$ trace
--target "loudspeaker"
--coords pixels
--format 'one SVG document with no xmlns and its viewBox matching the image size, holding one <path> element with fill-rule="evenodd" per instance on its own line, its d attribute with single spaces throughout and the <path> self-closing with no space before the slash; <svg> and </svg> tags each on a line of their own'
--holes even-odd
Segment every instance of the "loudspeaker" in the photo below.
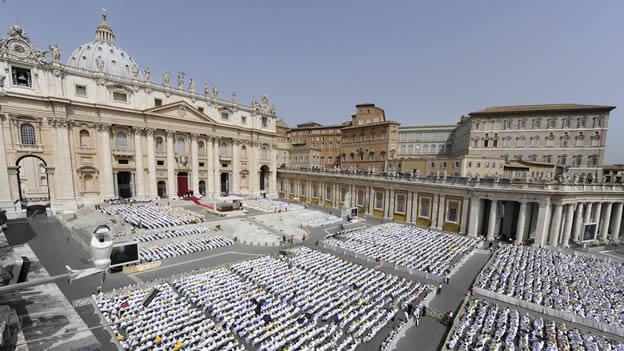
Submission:
<svg viewBox="0 0 624 351">
<path fill-rule="evenodd" d="M 27 275 L 28 275 L 31 263 L 29 259 L 27 257 L 23 256 L 21 257 L 24 263 L 22 263 L 19 274 L 17 283 L 22 283 L 27 281 Z"/>
<path fill-rule="evenodd" d="M 156 298 L 160 291 L 158 289 L 154 288 L 152 288 L 152 289 L 144 298 L 142 303 L 144 307 L 146 307 L 151 303 L 154 298 Z"/>
</svg>

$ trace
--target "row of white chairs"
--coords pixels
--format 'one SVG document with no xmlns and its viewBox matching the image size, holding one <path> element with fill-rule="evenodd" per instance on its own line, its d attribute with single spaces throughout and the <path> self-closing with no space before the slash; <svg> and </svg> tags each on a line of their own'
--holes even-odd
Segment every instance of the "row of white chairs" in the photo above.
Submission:
<svg viewBox="0 0 624 351">
<path fill-rule="evenodd" d="M 300 210 L 289 212 L 292 217 L 303 227 L 311 227 L 315 228 L 333 224 L 341 223 L 343 219 L 337 216 L 332 215 L 320 211 L 307 209 L 302 209 L 304 210 Z"/>
<path fill-rule="evenodd" d="M 246 207 L 269 213 L 278 212 L 283 212 L 299 210 L 304 209 L 304 206 L 299 204 L 289 203 L 281 201 L 262 198 L 255 198 L 253 199 L 247 199 L 243 200 L 243 205 Z"/>
<path fill-rule="evenodd" d="M 454 267 L 475 248 L 478 243 L 477 239 L 465 236 L 446 234 L 431 229 L 417 227 L 396 223 L 387 223 L 347 233 L 336 238 L 327 239 L 325 243 L 371 258 L 400 265 L 408 268 L 430 273 L 441 276 L 448 276 Z"/>
<path fill-rule="evenodd" d="M 176 228 L 168 229 L 160 231 L 136 235 L 133 239 L 139 242 L 148 242 L 157 240 L 170 239 L 191 235 L 202 234 L 213 232 L 213 231 L 209 226 L 205 225 L 196 226 L 185 228 Z"/>
<path fill-rule="evenodd" d="M 568 326 L 564 323 L 557 323 L 552 320 L 544 320 L 526 313 L 522 314 L 516 309 L 505 307 L 490 303 L 484 300 L 472 298 L 465 306 L 458 317 L 455 328 L 451 332 L 446 346 L 450 350 L 466 351 L 533 350 L 537 351 L 546 350 L 550 351 L 561 350 L 609 351 L 613 350 L 624 351 L 624 345 L 608 339 L 603 336 L 584 331 Z"/>
<path fill-rule="evenodd" d="M 154 229 L 185 225 L 204 222 L 205 218 L 202 214 L 197 213 L 178 207 L 164 206 L 156 204 L 151 204 L 135 205 L 127 204 L 125 205 L 115 205 L 101 208 L 103 213 L 114 216 L 120 216 L 126 222 L 138 228 Z"/>
<path fill-rule="evenodd" d="M 163 260 L 202 251 L 206 251 L 226 246 L 232 245 L 233 241 L 230 239 L 218 234 L 187 240 L 174 241 L 151 247 L 141 247 L 139 250 L 139 258 L 141 263 Z"/>
<path fill-rule="evenodd" d="M 497 250 L 492 264 L 486 267 L 477 279 L 474 286 L 522 300 L 617 327 L 624 327 L 624 262 L 614 262 L 603 258 L 574 255 L 550 249 L 523 246 L 503 245 Z"/>
</svg>

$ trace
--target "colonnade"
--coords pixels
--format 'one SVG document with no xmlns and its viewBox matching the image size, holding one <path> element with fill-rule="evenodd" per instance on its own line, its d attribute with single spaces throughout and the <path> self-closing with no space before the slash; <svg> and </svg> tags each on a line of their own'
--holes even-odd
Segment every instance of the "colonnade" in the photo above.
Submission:
<svg viewBox="0 0 624 351">
<path fill-rule="evenodd" d="M 624 203 L 622 196 L 606 196 L 599 201 L 594 201 L 591 193 L 573 196 L 545 194 L 537 196 L 529 189 L 523 194 L 513 194 L 489 193 L 482 189 L 455 189 L 451 186 L 440 187 L 416 186 L 407 187 L 390 181 L 383 184 L 372 184 L 354 179 L 320 176 L 290 177 L 287 170 L 282 176 L 281 169 L 278 190 L 281 197 L 299 200 L 328 207 L 340 208 L 345 193 L 350 192 L 351 206 L 360 208 L 360 213 L 388 220 L 400 221 L 476 237 L 481 236 L 488 240 L 502 239 L 520 242 L 532 241 L 534 246 L 567 247 L 574 243 L 583 244 L 583 231 L 592 229 L 591 224 L 596 224 L 596 241 L 603 243 L 619 243 Z"/>
</svg>

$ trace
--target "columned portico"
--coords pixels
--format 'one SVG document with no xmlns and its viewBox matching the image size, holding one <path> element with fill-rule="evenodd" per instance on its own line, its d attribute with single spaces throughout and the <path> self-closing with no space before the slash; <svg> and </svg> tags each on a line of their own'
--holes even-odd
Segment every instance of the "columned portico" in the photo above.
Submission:
<svg viewBox="0 0 624 351">
<path fill-rule="evenodd" d="M 550 208 L 551 206 L 549 201 L 542 201 L 544 202 L 539 202 L 538 215 L 536 227 L 534 246 L 539 247 L 544 247 L 546 240 L 548 237 L 548 233 L 550 217 Z"/>
<path fill-rule="evenodd" d="M 446 198 L 444 194 L 440 194 L 439 197 L 439 203 L 437 219 L 438 219 L 435 228 L 439 230 L 442 230 L 445 220 L 445 204 Z"/>
<path fill-rule="evenodd" d="M 56 207 L 66 210 L 75 210 L 77 207 L 76 203 L 73 182 L 69 180 L 74 178 L 74 174 L 72 166 L 70 150 L 69 129 L 72 122 L 65 119 L 59 118 L 50 118 L 49 123 L 54 128 L 56 136 L 56 143 L 54 151 L 54 158 L 56 166 L 55 186 L 56 190 Z"/>
<path fill-rule="evenodd" d="M 469 215 L 469 206 L 470 198 L 468 197 L 464 197 L 463 199 L 461 212 L 462 212 L 460 223 L 460 230 L 459 234 L 464 235 L 467 233 L 467 227 Z"/>
<path fill-rule="evenodd" d="M 480 233 L 479 232 L 479 223 L 481 215 L 481 199 L 474 197 L 470 199 L 469 230 L 468 235 L 474 237 L 478 237 Z"/>
</svg>

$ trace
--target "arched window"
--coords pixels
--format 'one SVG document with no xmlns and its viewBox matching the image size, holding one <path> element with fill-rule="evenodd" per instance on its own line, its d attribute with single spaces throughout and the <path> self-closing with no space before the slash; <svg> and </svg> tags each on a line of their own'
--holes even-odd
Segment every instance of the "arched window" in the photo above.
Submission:
<svg viewBox="0 0 624 351">
<path fill-rule="evenodd" d="M 21 140 L 22 144 L 32 145 L 36 145 L 35 128 L 29 123 L 23 123 L 20 128 L 21 136 Z"/>
<path fill-rule="evenodd" d="M 267 160 L 269 159 L 267 147 L 265 146 L 263 146 L 261 150 L 261 159 L 263 160 Z"/>
<path fill-rule="evenodd" d="M 198 150 L 201 154 L 202 152 L 203 154 L 204 150 L 205 145 L 203 141 L 199 141 L 198 144 Z"/>
<path fill-rule="evenodd" d="M 86 129 L 85 131 L 84 129 L 80 131 L 79 136 L 80 141 L 80 145 L 82 148 L 86 148 L 90 146 L 90 134 Z"/>
<path fill-rule="evenodd" d="M 176 140 L 176 153 L 180 154 L 184 154 L 185 152 L 185 142 L 184 138 L 180 137 L 179 136 Z"/>
<path fill-rule="evenodd" d="M 127 136 L 124 132 L 120 132 L 116 134 L 116 148 L 119 150 L 126 150 L 128 146 L 128 140 Z"/>
<path fill-rule="evenodd" d="M 413 154 L 414 152 L 414 145 L 409 145 L 407 148 L 407 153 L 409 154 Z"/>
<path fill-rule="evenodd" d="M 380 154 L 380 159 L 383 161 L 385 161 L 386 157 L 386 154 L 383 150 Z"/>
<path fill-rule="evenodd" d="M 400 148 L 400 152 L 401 154 L 405 154 L 406 152 L 406 145 L 401 145 Z"/>
<path fill-rule="evenodd" d="M 241 159 L 247 159 L 247 150 L 245 145 L 243 145 L 242 144 L 240 153 L 241 155 Z"/>
<path fill-rule="evenodd" d="M 206 194 L 206 184 L 204 180 L 200 180 L 199 183 L 199 193 L 203 196 L 207 195 Z"/>
<path fill-rule="evenodd" d="M 163 140 L 161 137 L 157 137 L 155 141 L 155 146 L 156 152 L 160 153 L 164 152 L 163 147 Z"/>
</svg>

